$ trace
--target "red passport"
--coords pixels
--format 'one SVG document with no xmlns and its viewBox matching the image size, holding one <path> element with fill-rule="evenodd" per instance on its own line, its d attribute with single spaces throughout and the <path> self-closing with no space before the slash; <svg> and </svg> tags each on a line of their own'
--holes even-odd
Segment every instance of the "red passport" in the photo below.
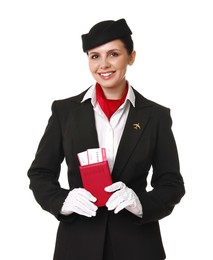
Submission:
<svg viewBox="0 0 213 260">
<path fill-rule="evenodd" d="M 83 187 L 90 192 L 93 196 L 97 198 L 97 202 L 93 203 L 99 207 L 105 206 L 106 203 L 112 193 L 107 192 L 103 189 L 106 187 L 112 184 L 112 180 L 108 164 L 108 161 L 102 161 L 104 162 L 95 163 L 83 166 L 80 166 L 80 172 L 83 184 Z"/>
</svg>

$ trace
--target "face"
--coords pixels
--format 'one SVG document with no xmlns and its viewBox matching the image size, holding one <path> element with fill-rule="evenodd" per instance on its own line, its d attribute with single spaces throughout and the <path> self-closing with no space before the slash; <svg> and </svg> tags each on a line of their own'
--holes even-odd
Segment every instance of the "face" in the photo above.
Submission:
<svg viewBox="0 0 213 260">
<path fill-rule="evenodd" d="M 116 89 L 125 89 L 126 81 L 125 77 L 128 65 L 133 65 L 135 58 L 135 52 L 134 50 L 130 56 L 121 40 L 115 40 L 97 47 L 88 51 L 89 66 L 91 73 L 94 78 L 101 86 L 104 91 L 108 91 Z"/>
</svg>

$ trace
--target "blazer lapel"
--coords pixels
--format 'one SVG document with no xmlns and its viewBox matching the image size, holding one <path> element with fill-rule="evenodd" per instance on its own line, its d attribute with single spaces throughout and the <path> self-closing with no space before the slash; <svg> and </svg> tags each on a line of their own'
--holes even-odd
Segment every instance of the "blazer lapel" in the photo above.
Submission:
<svg viewBox="0 0 213 260">
<path fill-rule="evenodd" d="M 129 114 L 127 120 L 121 140 L 118 149 L 112 173 L 113 178 L 118 178 L 121 174 L 131 155 L 133 153 L 136 146 L 140 138 L 142 138 L 143 133 L 146 126 L 149 121 L 150 117 L 150 115 L 146 115 L 143 108 L 144 107 L 134 108 L 131 104 Z"/>
<path fill-rule="evenodd" d="M 95 121 L 93 108 L 91 104 L 91 102 L 87 101 L 82 103 L 78 111 L 76 111 L 75 116 L 76 117 L 75 122 L 77 122 L 76 128 L 77 134 L 79 137 L 79 150 L 83 151 L 84 150 L 91 148 L 98 148 L 99 146 L 96 128 L 95 127 Z"/>
</svg>

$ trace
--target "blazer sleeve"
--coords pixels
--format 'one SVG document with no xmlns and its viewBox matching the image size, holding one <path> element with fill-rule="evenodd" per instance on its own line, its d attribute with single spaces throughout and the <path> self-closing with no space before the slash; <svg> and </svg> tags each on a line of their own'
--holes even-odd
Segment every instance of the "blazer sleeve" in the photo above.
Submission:
<svg viewBox="0 0 213 260">
<path fill-rule="evenodd" d="M 59 218 L 59 213 L 61 209 L 63 203 L 69 192 L 69 190 L 64 189 L 60 187 L 59 180 L 58 182 L 62 162 L 64 158 L 62 138 L 61 129 L 59 121 L 56 110 L 56 100 L 52 105 L 52 114 L 48 122 L 46 129 L 42 138 L 40 142 L 36 153 L 35 158 L 30 167 L 28 171 L 28 176 L 30 179 L 30 188 L 33 192 L 34 196 L 36 200 L 40 205 L 43 209 L 53 214 L 57 218 Z"/>
<path fill-rule="evenodd" d="M 153 188 L 151 191 L 141 194 L 141 200 L 143 208 L 143 217 L 142 222 L 146 222 L 157 221 L 170 214 L 173 210 L 176 204 L 178 204 L 185 193 L 185 189 L 183 179 L 181 175 L 180 170 L 178 154 L 175 140 L 173 135 L 172 128 L 172 121 L 169 109 L 165 109 L 156 115 L 155 122 L 155 145 L 154 154 L 152 160 L 152 164 L 153 172 L 151 180 L 151 184 Z"/>
</svg>

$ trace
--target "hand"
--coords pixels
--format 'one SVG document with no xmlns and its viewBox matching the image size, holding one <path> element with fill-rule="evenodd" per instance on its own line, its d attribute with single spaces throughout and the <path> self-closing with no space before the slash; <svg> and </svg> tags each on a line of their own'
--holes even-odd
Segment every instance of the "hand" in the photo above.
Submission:
<svg viewBox="0 0 213 260">
<path fill-rule="evenodd" d="M 74 212 L 78 214 L 83 215 L 89 217 L 96 216 L 96 212 L 98 208 L 93 202 L 95 202 L 97 199 L 89 192 L 86 189 L 82 188 L 76 188 L 69 192 L 69 193 L 66 199 L 65 200 L 61 210 L 61 214 L 65 215 L 69 215 Z"/>
<path fill-rule="evenodd" d="M 125 208 L 126 209 L 132 213 L 140 217 L 142 217 L 142 206 L 140 202 L 138 197 L 133 190 L 127 187 L 124 183 L 119 181 L 105 188 L 105 191 L 110 192 L 114 192 L 109 199 L 106 204 L 108 210 L 114 210 L 115 215 L 116 214 Z"/>
</svg>

